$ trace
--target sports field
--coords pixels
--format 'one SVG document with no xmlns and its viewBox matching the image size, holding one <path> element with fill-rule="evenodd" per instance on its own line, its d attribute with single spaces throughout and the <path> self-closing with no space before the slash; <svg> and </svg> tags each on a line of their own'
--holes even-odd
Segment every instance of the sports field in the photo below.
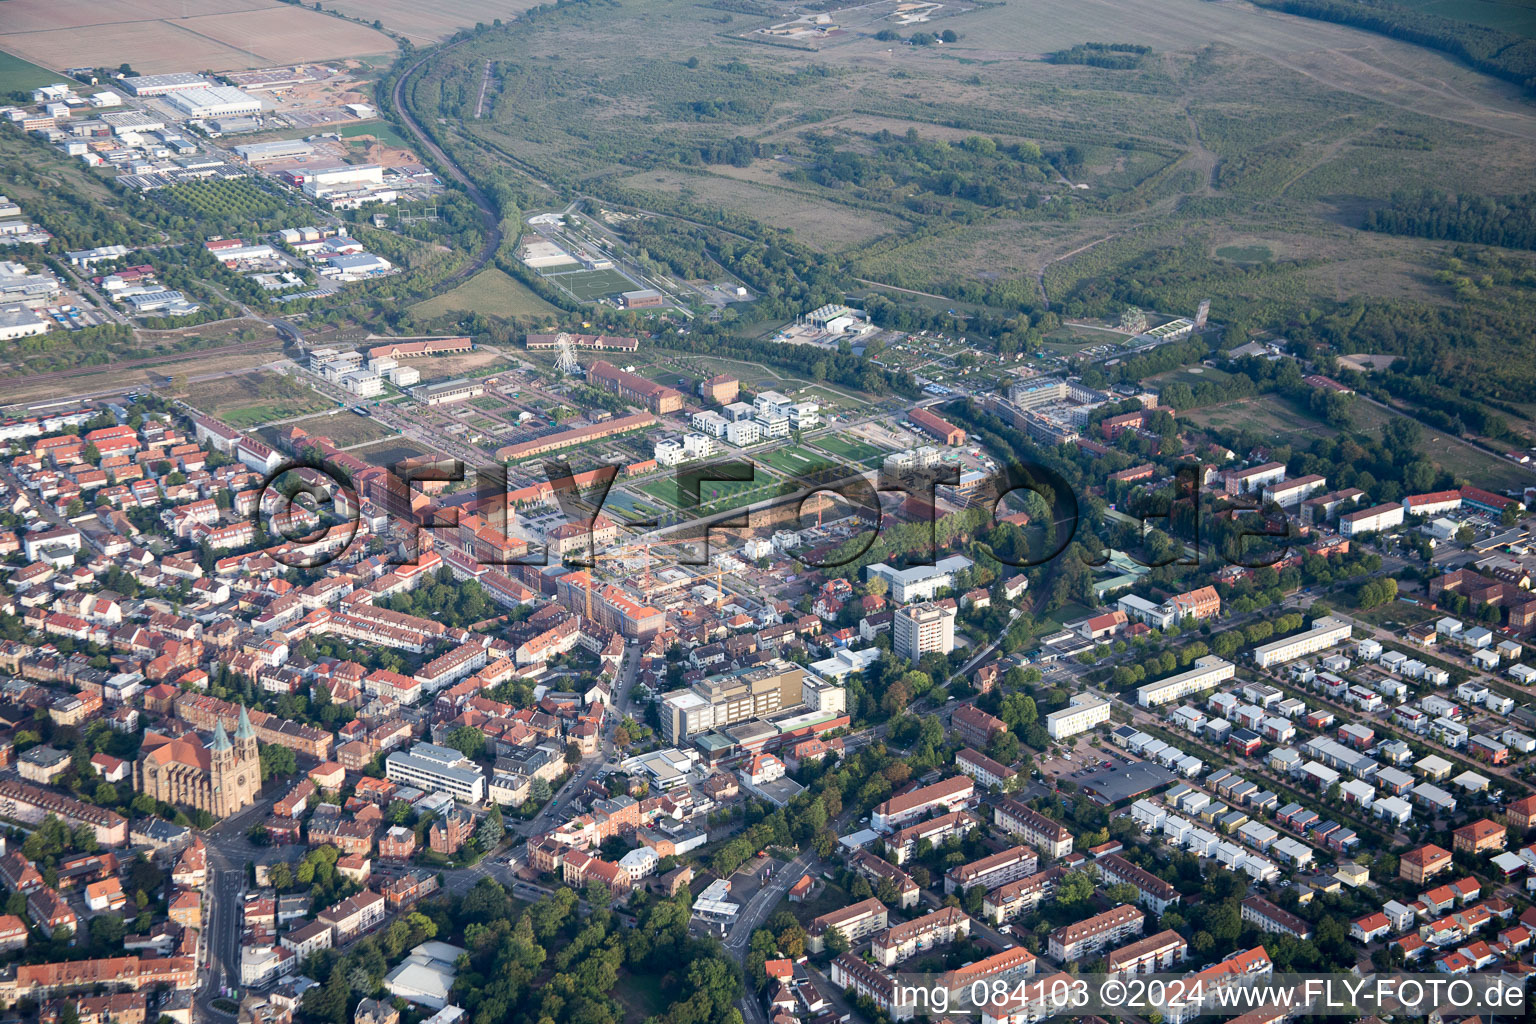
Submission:
<svg viewBox="0 0 1536 1024">
<path fill-rule="evenodd" d="M 572 294 L 579 302 L 594 302 L 610 295 L 638 289 L 638 285 L 616 270 L 604 270 L 584 271 L 547 275 L 546 278 Z"/>
</svg>

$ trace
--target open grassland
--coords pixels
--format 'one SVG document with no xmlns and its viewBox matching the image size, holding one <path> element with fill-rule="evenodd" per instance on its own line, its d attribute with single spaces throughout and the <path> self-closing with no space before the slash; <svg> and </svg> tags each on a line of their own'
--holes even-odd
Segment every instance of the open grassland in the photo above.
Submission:
<svg viewBox="0 0 1536 1024">
<path fill-rule="evenodd" d="M 848 207 L 788 186 L 779 180 L 781 171 L 789 166 L 764 159 L 749 169 L 715 168 L 713 172 L 649 171 L 618 180 L 619 185 L 643 194 L 674 196 L 693 202 L 732 209 L 749 210 L 765 224 L 792 232 L 795 238 L 823 251 L 842 251 L 900 229 L 900 221 L 886 214 Z"/>
<path fill-rule="evenodd" d="M 490 267 L 450 291 L 412 306 L 412 314 L 423 320 L 454 313 L 479 313 L 507 317 L 525 317 L 555 314 L 559 311 L 520 282 L 495 267 Z"/>
<path fill-rule="evenodd" d="M 370 27 L 272 0 L 6 0 L 0 21 L 0 48 L 47 67 L 131 65 L 137 73 L 158 73 L 192 69 L 233 70 L 296 62 L 388 53 L 396 48 L 391 38 Z"/>
<path fill-rule="evenodd" d="M 1319 437 L 1334 437 L 1340 431 L 1320 421 L 1288 398 L 1276 395 L 1266 395 L 1183 412 L 1179 419 L 1190 424 L 1230 432 L 1247 430 L 1258 434 L 1271 444 L 1303 448 Z M 1500 491 L 1530 485 L 1533 477 L 1528 469 L 1453 437 L 1426 427 L 1418 448 L 1435 468 L 1478 486 Z M 1348 432 L 1379 437 L 1383 425 L 1401 414 L 1357 398 L 1352 407 L 1354 417 Z"/>
<path fill-rule="evenodd" d="M 656 211 L 723 209 L 793 233 L 797 240 L 850 258 L 860 278 L 968 299 L 958 284 L 979 282 L 998 309 L 1038 300 L 1040 272 L 1052 301 L 1088 300 L 1150 253 L 1173 251 L 1197 235 L 1204 264 L 1173 261 L 1166 278 L 1192 278 L 1188 294 L 1213 298 L 1217 317 L 1356 295 L 1444 302 L 1449 292 L 1433 286 L 1422 242 L 1360 237 L 1360 212 L 1399 189 L 1464 189 L 1469 180 L 1493 195 L 1522 191 L 1536 157 L 1536 110 L 1508 87 L 1432 52 L 1338 25 L 1207 0 L 1058 0 L 990 6 L 943 20 L 962 37 L 946 47 L 891 46 L 856 26 L 819 51 L 741 44 L 741 35 L 778 14 L 724 16 L 677 0 L 641 0 L 618 9 L 588 8 L 473 41 L 439 60 L 415 87 L 418 109 L 469 116 L 489 59 L 497 82 L 486 116 L 467 125 L 490 149 L 462 148 L 467 161 L 490 167 L 510 161 L 538 178 Z M 968 202 L 932 180 L 902 180 L 900 161 L 884 162 L 875 134 L 899 138 L 909 132 L 957 147 L 974 135 L 1039 146 L 1052 162 L 1028 202 Z M 1122 71 L 1045 63 L 1044 54 L 1105 36 L 1110 25 L 1117 38 L 1155 48 L 1143 67 Z M 867 161 L 858 181 L 836 180 L 818 170 L 814 132 L 831 141 L 842 159 Z M 699 160 L 699 151 L 740 138 L 755 147 L 748 159 Z M 641 34 L 656 57 L 637 58 L 628 42 Z"/>
<path fill-rule="evenodd" d="M 335 407 L 335 403 L 290 376 L 264 371 L 182 384 L 179 377 L 168 388 L 175 396 L 203 412 L 223 420 L 238 428 L 247 428 L 315 413 Z"/>
</svg>

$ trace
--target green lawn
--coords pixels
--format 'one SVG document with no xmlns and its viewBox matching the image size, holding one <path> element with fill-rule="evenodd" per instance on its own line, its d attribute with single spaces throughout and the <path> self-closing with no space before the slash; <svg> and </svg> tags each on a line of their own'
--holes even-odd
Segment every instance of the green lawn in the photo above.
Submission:
<svg viewBox="0 0 1536 1024">
<path fill-rule="evenodd" d="M 8 93 L 16 91 L 26 91 L 62 81 L 69 82 L 60 75 L 8 53 L 0 52 L 0 93 Z"/>
<path fill-rule="evenodd" d="M 398 133 L 388 122 L 376 120 L 364 122 L 353 123 L 334 129 L 342 138 L 351 139 L 367 135 L 375 137 L 378 141 L 387 145 L 405 149 L 411 148 L 411 144 Z"/>
<path fill-rule="evenodd" d="M 412 306 L 410 311 L 418 318 L 427 319 L 456 312 L 476 312 L 505 317 L 536 316 L 547 313 L 559 313 L 558 309 L 540 297 L 523 284 L 497 268 L 492 266 L 450 291 Z"/>
<path fill-rule="evenodd" d="M 824 471 L 833 461 L 818 453 L 794 445 L 755 455 L 755 458 L 794 478 L 798 479 L 819 470 Z"/>
<path fill-rule="evenodd" d="M 829 434 L 817 438 L 812 442 L 815 446 L 844 459 L 862 464 L 874 459 L 882 459 L 886 453 L 882 450 L 865 442 L 834 434 Z"/>
</svg>

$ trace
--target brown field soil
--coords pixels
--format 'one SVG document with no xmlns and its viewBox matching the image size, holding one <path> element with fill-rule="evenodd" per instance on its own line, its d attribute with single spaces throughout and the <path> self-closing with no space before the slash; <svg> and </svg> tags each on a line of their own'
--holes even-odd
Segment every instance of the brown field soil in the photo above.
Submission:
<svg viewBox="0 0 1536 1024">
<path fill-rule="evenodd" d="M 404 35 L 419 45 L 448 38 L 456 29 L 482 23 L 490 24 L 499 18 L 506 21 L 537 5 L 533 0 L 457 0 L 445 5 L 422 4 L 416 0 L 335 0 L 325 5 L 350 17 L 380 20 L 386 28 Z"/>
<path fill-rule="evenodd" d="M 394 438 L 377 444 L 353 450 L 351 454 L 373 465 L 384 467 L 389 467 L 406 459 L 427 455 L 435 455 L 433 451 L 406 439 Z"/>
<path fill-rule="evenodd" d="M 126 61 L 139 73 L 160 73 L 191 68 L 222 70 L 385 53 L 394 49 L 393 41 L 373 28 L 271 0 L 89 0 L 6 0 L 0 48 L 48 67 L 91 65 L 115 66 Z"/>
<path fill-rule="evenodd" d="M 328 437 L 338 445 L 343 447 L 395 437 L 395 431 L 374 418 L 359 416 L 349 411 L 343 411 L 332 415 L 319 415 L 295 421 L 292 425 L 300 428 L 312 435 Z M 275 437 L 276 429 L 264 428 L 261 432 L 265 438 L 269 432 Z"/>
<path fill-rule="evenodd" d="M 414 367 L 420 372 L 423 383 L 445 380 L 482 371 L 502 360 L 502 354 L 494 348 L 482 347 L 472 352 L 456 355 L 441 356 L 401 361 L 403 365 Z"/>
</svg>

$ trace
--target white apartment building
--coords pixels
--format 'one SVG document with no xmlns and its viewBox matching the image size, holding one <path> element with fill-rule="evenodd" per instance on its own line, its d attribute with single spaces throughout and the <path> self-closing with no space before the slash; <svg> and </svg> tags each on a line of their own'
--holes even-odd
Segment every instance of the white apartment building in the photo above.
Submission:
<svg viewBox="0 0 1536 1024">
<path fill-rule="evenodd" d="M 1342 536 L 1351 537 L 1360 534 L 1378 531 L 1400 525 L 1404 522 L 1404 507 L 1395 501 L 1342 516 L 1339 520 L 1339 531 Z"/>
<path fill-rule="evenodd" d="M 1052 739 L 1064 739 L 1089 730 L 1110 720 L 1111 702 L 1089 694 L 1079 694 L 1072 697 L 1068 707 L 1046 716 L 1046 728 Z"/>
<path fill-rule="evenodd" d="M 761 424 L 754 420 L 737 420 L 726 424 L 726 439 L 729 443 L 738 447 L 743 447 L 759 443 L 763 440 L 763 430 Z"/>
<path fill-rule="evenodd" d="M 1235 666 L 1222 658 L 1212 655 L 1206 655 L 1197 659 L 1191 669 L 1159 681 L 1142 685 L 1137 690 L 1137 700 L 1141 707 L 1153 707 L 1177 701 L 1189 695 L 1209 689 L 1234 676 Z"/>
<path fill-rule="evenodd" d="M 955 648 L 954 635 L 955 611 L 933 603 L 902 606 L 896 609 L 893 620 L 893 650 L 897 656 L 916 662 L 925 654 L 932 652 L 948 654 Z"/>
<path fill-rule="evenodd" d="M 1313 621 L 1311 629 L 1291 637 L 1264 644 L 1254 649 L 1254 659 L 1259 668 L 1267 668 L 1327 649 L 1348 639 L 1351 633 L 1351 626 L 1347 623 L 1331 617 L 1325 617 Z"/>
</svg>

